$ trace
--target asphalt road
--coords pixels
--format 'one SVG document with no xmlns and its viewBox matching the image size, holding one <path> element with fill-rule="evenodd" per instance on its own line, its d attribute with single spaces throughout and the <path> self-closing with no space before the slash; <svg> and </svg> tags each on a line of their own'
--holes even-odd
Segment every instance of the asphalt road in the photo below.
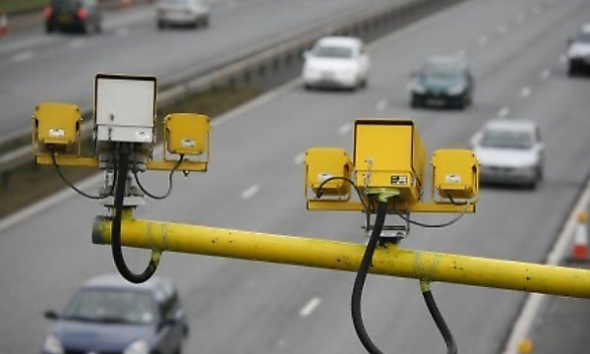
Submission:
<svg viewBox="0 0 590 354">
<path fill-rule="evenodd" d="M 42 101 L 60 101 L 78 104 L 83 107 L 91 105 L 94 74 L 98 72 L 110 72 L 157 75 L 160 80 L 183 77 L 196 67 L 205 70 L 220 64 L 229 58 L 272 44 L 276 44 L 314 25 L 330 23 L 336 18 L 390 0 L 330 0 L 318 2 L 310 0 L 289 1 L 285 0 L 211 0 L 211 27 L 205 30 L 175 30 L 157 31 L 154 5 L 137 6 L 129 10 L 105 14 L 104 32 L 99 35 L 84 36 L 73 34 L 45 35 L 41 27 L 33 30 L 18 33 L 0 41 L 0 122 L 0 136 L 16 131 L 29 128 L 31 115 L 36 104 Z"/>
<path fill-rule="evenodd" d="M 473 0 L 431 17 L 375 43 L 370 49 L 373 65 L 368 89 L 357 92 L 305 92 L 297 81 L 242 110 L 217 120 L 213 130 L 210 172 L 176 179 L 173 195 L 163 202 L 151 201 L 137 212 L 137 217 L 365 243 L 360 213 L 306 212 L 302 193 L 303 173 L 301 154 L 311 146 L 337 146 L 352 150 L 351 125 L 356 118 L 414 118 L 430 154 L 435 148 L 466 147 L 471 136 L 484 122 L 499 115 L 534 119 L 541 126 L 547 153 L 545 180 L 537 190 L 483 188 L 476 214 L 464 217 L 459 223 L 442 230 L 413 229 L 404 247 L 525 261 L 542 261 L 590 170 L 588 100 L 589 79 L 568 79 L 562 59 L 567 39 L 590 15 L 590 3 L 585 0 Z M 348 307 L 354 274 L 189 255 L 165 254 L 158 274 L 175 279 L 187 308 L 192 329 L 186 353 L 364 353 L 354 332 Z M 71 293 L 89 276 L 114 270 L 108 247 L 91 245 L 89 236 L 94 216 L 102 212 L 101 207 L 78 196 L 67 198 L 5 230 L 0 234 L 0 320 L 0 352 L 5 354 L 38 352 L 49 324 L 42 317 L 43 310 L 61 308 Z M 444 345 L 422 301 L 417 281 L 373 276 L 368 279 L 363 308 L 368 330 L 385 353 L 402 352 L 431 353 L 444 351 Z M 435 283 L 433 291 L 463 353 L 498 354 L 525 297 L 524 293 Z M 428 54 L 464 52 L 472 65 L 477 84 L 474 106 L 464 111 L 410 110 L 405 87 L 410 74 Z M 165 190 L 166 175 L 153 173 L 144 180 L 155 193 Z M 129 263 L 137 270 L 145 264 L 147 252 L 128 250 Z M 445 221 L 453 215 L 413 215 L 417 219 L 430 222 Z"/>
</svg>

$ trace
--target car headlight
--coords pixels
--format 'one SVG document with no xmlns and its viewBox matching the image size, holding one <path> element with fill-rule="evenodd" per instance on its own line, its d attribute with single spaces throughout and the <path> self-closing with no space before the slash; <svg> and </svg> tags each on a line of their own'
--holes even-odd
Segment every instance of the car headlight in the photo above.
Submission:
<svg viewBox="0 0 590 354">
<path fill-rule="evenodd" d="M 416 93 L 423 94 L 427 91 L 425 87 L 418 82 L 415 81 L 411 83 L 410 88 L 411 91 Z"/>
<path fill-rule="evenodd" d="M 136 340 L 127 347 L 123 353 L 124 354 L 148 354 L 149 352 L 149 347 L 146 341 L 144 340 Z"/>
<path fill-rule="evenodd" d="M 465 87 L 462 85 L 456 85 L 449 88 L 448 93 L 450 95 L 458 95 L 465 91 Z"/>
<path fill-rule="evenodd" d="M 53 335 L 50 335 L 46 337 L 43 347 L 43 351 L 44 353 L 53 354 L 63 354 L 63 348 L 61 344 L 61 343 L 57 337 Z"/>
</svg>

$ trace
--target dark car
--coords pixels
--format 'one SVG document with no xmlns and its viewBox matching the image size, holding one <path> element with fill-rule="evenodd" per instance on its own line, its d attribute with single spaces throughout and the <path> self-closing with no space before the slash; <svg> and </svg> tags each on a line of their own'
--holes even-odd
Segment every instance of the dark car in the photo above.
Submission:
<svg viewBox="0 0 590 354">
<path fill-rule="evenodd" d="M 45 29 L 48 34 L 57 31 L 75 31 L 83 33 L 90 33 L 88 32 L 98 33 L 102 31 L 102 13 L 97 0 L 51 0 L 44 11 L 45 25 Z"/>
<path fill-rule="evenodd" d="M 412 107 L 436 106 L 462 108 L 472 104 L 474 87 L 474 81 L 469 68 L 466 62 L 462 57 L 454 56 L 432 56 L 425 61 L 417 73 L 413 74 L 410 90 L 411 92 L 411 103 Z"/>
<path fill-rule="evenodd" d="M 162 278 L 154 277 L 142 284 L 133 284 L 126 281 L 118 274 L 100 276 L 87 281 L 70 300 L 61 314 L 48 310 L 44 316 L 55 321 L 43 345 L 42 354 L 96 353 L 141 354 L 176 354 L 181 352 L 183 342 L 188 334 L 188 327 L 177 291 L 170 281 Z"/>
</svg>

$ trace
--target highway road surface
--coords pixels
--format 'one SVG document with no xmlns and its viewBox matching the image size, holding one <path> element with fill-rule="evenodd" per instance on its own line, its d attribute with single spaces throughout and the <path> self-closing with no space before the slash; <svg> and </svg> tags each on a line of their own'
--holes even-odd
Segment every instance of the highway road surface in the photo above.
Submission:
<svg viewBox="0 0 590 354">
<path fill-rule="evenodd" d="M 382 39 L 369 47 L 373 65 L 368 88 L 357 92 L 304 91 L 298 80 L 235 112 L 217 119 L 213 127 L 210 172 L 177 177 L 171 198 L 161 202 L 151 201 L 137 212 L 137 217 L 365 243 L 360 213 L 307 212 L 304 205 L 302 152 L 313 146 L 334 146 L 352 150 L 351 126 L 356 118 L 414 118 L 430 155 L 437 148 L 468 147 L 469 138 L 488 120 L 496 117 L 533 119 L 540 125 L 546 145 L 545 181 L 535 190 L 495 187 L 482 189 L 476 215 L 466 216 L 453 226 L 438 231 L 414 227 L 403 247 L 534 262 L 542 262 L 589 173 L 590 167 L 589 79 L 568 79 L 563 58 L 567 40 L 590 16 L 590 2 L 583 0 L 472 0 L 444 11 Z M 215 354 L 287 354 L 312 353 L 335 354 L 364 352 L 352 326 L 349 306 L 354 274 L 189 255 L 164 254 L 158 274 L 175 280 L 187 309 L 192 332 L 184 352 Z M 62 194 L 61 201 L 0 231 L 0 352 L 4 354 L 38 353 L 50 323 L 42 318 L 45 309 L 60 309 L 75 289 L 88 277 L 115 270 L 108 247 L 91 245 L 90 234 L 94 216 L 105 211 L 95 202 Z M 422 301 L 417 280 L 370 276 L 366 287 L 363 308 L 368 331 L 384 353 L 443 353 L 444 344 Z M 495 354 L 501 351 L 511 326 L 525 297 L 525 293 L 434 283 L 433 291 L 462 353 Z M 463 53 L 471 63 L 476 81 L 475 104 L 464 111 L 409 109 L 406 87 L 410 74 L 427 55 L 438 54 Z M 167 176 L 153 172 L 143 180 L 154 193 L 164 192 Z M 137 271 L 146 264 L 147 251 L 125 250 L 130 264 Z M 412 215 L 420 221 L 441 222 L 454 215 Z M 147 23 L 139 26 L 145 40 L 165 34 L 146 34 L 153 27 Z M 75 80 L 91 82 L 91 76 L 78 72 Z M 212 29 L 223 24 L 220 16 Z M 51 92 L 49 88 L 38 87 L 39 92 Z"/>
</svg>

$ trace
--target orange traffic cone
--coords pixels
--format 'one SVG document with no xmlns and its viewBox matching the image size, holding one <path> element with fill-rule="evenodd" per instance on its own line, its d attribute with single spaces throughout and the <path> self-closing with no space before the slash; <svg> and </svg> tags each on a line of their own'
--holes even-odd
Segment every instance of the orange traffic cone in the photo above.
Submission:
<svg viewBox="0 0 590 354">
<path fill-rule="evenodd" d="M 578 214 L 577 221 L 578 221 L 574 237 L 574 243 L 570 260 L 578 262 L 584 262 L 588 261 L 588 245 L 587 226 L 588 216 L 587 212 L 583 211 Z"/>
<path fill-rule="evenodd" d="M 5 36 L 9 34 L 9 24 L 7 15 L 3 12 L 1 13 L 0 14 L 0 36 Z"/>
</svg>

